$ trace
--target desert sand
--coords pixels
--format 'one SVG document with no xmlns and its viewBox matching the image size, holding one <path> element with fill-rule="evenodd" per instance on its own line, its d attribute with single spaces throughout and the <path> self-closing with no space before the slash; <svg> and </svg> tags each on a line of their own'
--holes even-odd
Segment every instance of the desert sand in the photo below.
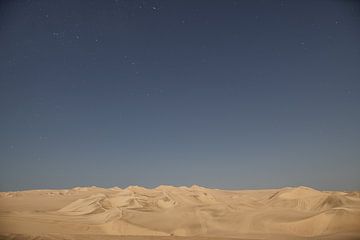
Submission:
<svg viewBox="0 0 360 240">
<path fill-rule="evenodd" d="M 360 239 L 360 192 L 321 191 L 306 187 L 290 187 L 278 189 L 258 190 L 230 190 L 210 189 L 194 185 L 189 187 L 160 186 L 152 189 L 136 186 L 131 186 L 124 189 L 118 188 L 80 187 L 64 190 L 35 190 L 0 193 L 0 239 L 125 239 L 129 240 L 160 239 L 166 240 L 177 239 L 238 239 Z"/>
</svg>

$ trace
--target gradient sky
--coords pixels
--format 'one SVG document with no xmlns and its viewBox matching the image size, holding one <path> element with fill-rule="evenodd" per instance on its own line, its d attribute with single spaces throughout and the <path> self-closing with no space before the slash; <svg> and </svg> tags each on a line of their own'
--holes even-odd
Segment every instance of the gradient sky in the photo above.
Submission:
<svg viewBox="0 0 360 240">
<path fill-rule="evenodd" d="M 151 187 L 161 184 L 182 185 L 195 184 L 219 188 L 263 188 L 304 185 L 322 189 L 360 189 L 360 3 L 355 1 L 102 1 L 0 1 L 0 191 L 36 188 L 63 188 L 95 185 L 105 187 L 135 185 Z"/>
</svg>

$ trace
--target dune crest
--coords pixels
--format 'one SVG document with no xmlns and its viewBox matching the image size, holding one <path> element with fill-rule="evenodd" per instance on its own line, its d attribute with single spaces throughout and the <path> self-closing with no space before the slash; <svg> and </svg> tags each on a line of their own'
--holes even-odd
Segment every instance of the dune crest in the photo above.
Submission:
<svg viewBox="0 0 360 240">
<path fill-rule="evenodd" d="M 68 190 L 39 190 L 16 192 L 0 192 L 0 234 L 19 234 L 36 236 L 50 234 L 80 234 L 84 236 L 102 235 L 183 236 L 190 237 L 194 236 L 213 237 L 250 238 L 254 239 L 272 236 L 317 237 L 326 238 L 340 234 L 349 234 L 360 237 L 360 201 L 359 192 L 340 192 L 322 191 L 306 187 L 291 187 L 279 189 L 261 190 L 230 190 L 210 189 L 195 185 L 188 187 L 178 187 L 162 185 L 152 189 L 136 186 L 130 186 L 124 189 L 116 187 L 106 189 L 97 187 L 79 187 Z"/>
</svg>

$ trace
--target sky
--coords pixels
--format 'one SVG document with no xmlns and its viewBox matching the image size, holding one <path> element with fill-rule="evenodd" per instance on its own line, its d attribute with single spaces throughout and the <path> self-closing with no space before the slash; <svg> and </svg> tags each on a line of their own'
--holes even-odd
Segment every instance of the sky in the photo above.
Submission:
<svg viewBox="0 0 360 240">
<path fill-rule="evenodd" d="M 360 3 L 356 1 L 227 1 L 220 0 L 194 1 L 139 1 L 45 0 L 23 1 L 0 1 L 0 191 L 45 188 L 65 188 L 94 185 L 104 187 L 136 185 L 152 187 L 162 184 L 181 186 L 194 184 L 215 188 L 236 189 L 257 188 L 272 188 L 303 185 L 320 189 L 336 189 L 347 190 L 360 189 Z"/>
</svg>

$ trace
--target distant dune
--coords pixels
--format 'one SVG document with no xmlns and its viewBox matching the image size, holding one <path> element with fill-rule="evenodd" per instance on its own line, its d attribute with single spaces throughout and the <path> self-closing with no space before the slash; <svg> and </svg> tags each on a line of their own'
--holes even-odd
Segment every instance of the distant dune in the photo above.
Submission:
<svg viewBox="0 0 360 240">
<path fill-rule="evenodd" d="M 306 187 L 291 187 L 279 189 L 259 190 L 230 190 L 210 189 L 198 186 L 186 187 L 160 186 L 153 189 L 149 189 L 137 186 L 131 186 L 124 189 L 116 187 L 107 189 L 95 187 L 81 187 L 65 190 L 36 190 L 0 193 L 0 239 L 130 239 L 135 240 L 154 239 L 225 239 L 229 238 L 252 239 L 360 239 L 360 192 L 346 192 L 320 191 Z"/>
</svg>

